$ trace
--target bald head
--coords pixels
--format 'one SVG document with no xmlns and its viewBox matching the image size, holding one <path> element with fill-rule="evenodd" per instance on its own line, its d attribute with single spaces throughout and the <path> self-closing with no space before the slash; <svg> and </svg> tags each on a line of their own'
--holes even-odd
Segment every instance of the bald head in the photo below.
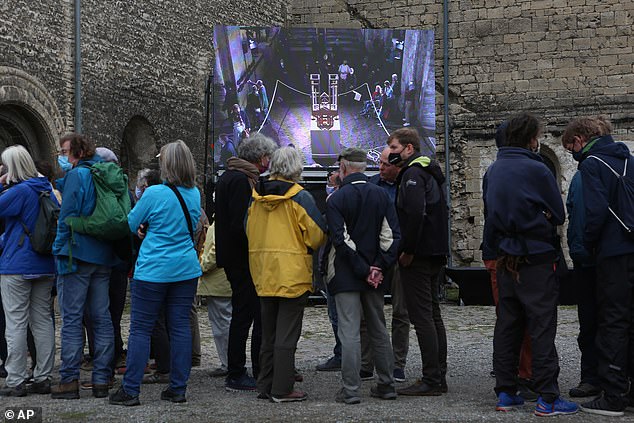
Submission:
<svg viewBox="0 0 634 423">
<path fill-rule="evenodd" d="M 400 168 L 396 166 L 389 163 L 388 158 L 390 151 L 389 147 L 387 147 L 382 151 L 380 159 L 379 172 L 381 179 L 391 183 L 395 182 L 399 172 Z"/>
</svg>

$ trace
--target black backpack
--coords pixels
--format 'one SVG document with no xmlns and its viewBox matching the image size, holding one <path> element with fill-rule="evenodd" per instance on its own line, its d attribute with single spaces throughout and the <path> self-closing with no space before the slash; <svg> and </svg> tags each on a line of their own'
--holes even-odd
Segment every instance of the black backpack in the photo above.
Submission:
<svg viewBox="0 0 634 423">
<path fill-rule="evenodd" d="M 54 241 L 56 237 L 58 217 L 60 212 L 60 208 L 57 204 L 51 197 L 51 191 L 42 191 L 38 193 L 39 203 L 39 211 L 33 232 L 30 232 L 28 227 L 21 221 L 25 233 L 30 239 L 32 249 L 36 252 L 42 254 L 51 254 Z M 20 247 L 23 243 L 24 237 L 18 242 Z"/>
<path fill-rule="evenodd" d="M 600 158 L 591 154 L 588 158 L 593 158 L 604 164 L 614 174 L 617 179 L 616 194 L 616 203 L 608 207 L 608 209 L 627 233 L 629 236 L 634 238 L 634 179 L 627 175 L 627 168 L 631 157 L 625 158 L 623 174 L 618 173 L 610 165 Z"/>
</svg>

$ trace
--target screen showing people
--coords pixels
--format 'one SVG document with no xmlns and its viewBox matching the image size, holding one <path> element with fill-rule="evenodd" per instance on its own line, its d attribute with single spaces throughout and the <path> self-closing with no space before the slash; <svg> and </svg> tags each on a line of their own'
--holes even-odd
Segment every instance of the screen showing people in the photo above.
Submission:
<svg viewBox="0 0 634 423">
<path fill-rule="evenodd" d="M 224 168 L 227 159 L 237 154 L 241 141 L 257 132 L 261 132 L 283 146 L 292 145 L 301 150 L 306 167 L 324 167 L 333 165 L 341 148 L 358 147 L 369 151 L 368 159 L 372 161 L 379 156 L 387 135 L 398 127 L 414 126 L 422 136 L 424 148 L 435 151 L 434 30 L 284 28 L 260 27 L 215 26 L 214 33 L 215 65 L 213 99 L 212 151 L 216 168 Z"/>
</svg>

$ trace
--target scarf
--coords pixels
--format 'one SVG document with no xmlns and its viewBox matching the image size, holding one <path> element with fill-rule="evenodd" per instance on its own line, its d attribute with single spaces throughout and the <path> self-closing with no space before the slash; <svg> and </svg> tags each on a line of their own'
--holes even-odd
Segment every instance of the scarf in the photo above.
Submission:
<svg viewBox="0 0 634 423">
<path fill-rule="evenodd" d="M 227 169 L 239 171 L 246 175 L 248 178 L 249 183 L 252 189 L 254 188 L 259 178 L 260 173 L 257 167 L 253 164 L 243 159 L 236 157 L 232 157 L 227 160 Z"/>
</svg>

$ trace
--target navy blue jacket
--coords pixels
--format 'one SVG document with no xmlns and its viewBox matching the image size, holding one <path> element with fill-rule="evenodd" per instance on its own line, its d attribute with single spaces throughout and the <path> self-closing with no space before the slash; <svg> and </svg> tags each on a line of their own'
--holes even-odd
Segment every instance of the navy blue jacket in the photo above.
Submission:
<svg viewBox="0 0 634 423">
<path fill-rule="evenodd" d="M 378 173 L 369 178 L 369 182 L 379 186 L 383 188 L 387 191 L 389 197 L 393 204 L 395 203 L 397 187 L 396 182 L 390 183 L 382 179 Z"/>
<path fill-rule="evenodd" d="M 29 237 L 25 233 L 22 223 L 28 227 L 30 232 L 34 231 L 39 212 L 39 191 L 49 191 L 52 199 L 57 203 L 57 199 L 52 192 L 52 186 L 45 177 L 34 177 L 6 188 L 0 184 L 0 217 L 5 223 L 4 246 L 0 260 L 0 274 L 24 275 L 29 274 L 55 274 L 55 269 L 53 255 L 45 255 L 37 253 L 32 249 Z"/>
<path fill-rule="evenodd" d="M 382 188 L 368 182 L 368 178 L 361 173 L 354 173 L 344 178 L 341 187 L 330 196 L 327 202 L 326 216 L 330 238 L 333 247 L 329 253 L 326 279 L 329 292 L 334 295 L 340 292 L 362 291 L 373 289 L 366 281 L 371 265 L 381 268 L 384 274 L 396 261 L 398 247 L 401 235 L 394 205 L 389 199 L 387 192 Z"/>
<path fill-rule="evenodd" d="M 485 217 L 490 225 L 490 231 L 485 234 L 488 238 L 486 242 L 498 251 L 509 255 L 518 256 L 541 254 L 557 251 L 555 244 L 556 226 L 563 224 L 565 217 L 564 206 L 556 180 L 539 155 L 523 148 L 513 147 L 503 147 L 498 151 L 496 160 L 486 172 L 483 183 L 484 202 L 487 213 Z M 550 212 L 551 218 L 547 219 L 546 212 Z"/>
<path fill-rule="evenodd" d="M 615 142 L 610 135 L 597 139 L 588 151 L 584 153 L 580 168 L 583 185 L 583 194 L 585 201 L 586 221 L 584 235 L 584 242 L 587 249 L 599 258 L 610 257 L 634 253 L 634 240 L 630 239 L 622 227 L 608 209 L 608 206 L 616 204 L 616 192 L 617 178 L 603 163 L 587 156 L 593 155 L 602 159 L 619 173 L 623 173 L 625 161 L 631 156 L 629 150 L 625 144 Z M 629 176 L 634 174 L 634 160 L 630 160 L 627 172 Z"/>
<path fill-rule="evenodd" d="M 566 207 L 568 215 L 567 241 L 569 248 L 569 253 L 575 265 L 588 266 L 595 265 L 594 260 L 584 245 L 585 213 L 585 207 L 583 193 L 583 187 L 581 173 L 577 170 L 571 181 L 566 202 Z"/>
</svg>

